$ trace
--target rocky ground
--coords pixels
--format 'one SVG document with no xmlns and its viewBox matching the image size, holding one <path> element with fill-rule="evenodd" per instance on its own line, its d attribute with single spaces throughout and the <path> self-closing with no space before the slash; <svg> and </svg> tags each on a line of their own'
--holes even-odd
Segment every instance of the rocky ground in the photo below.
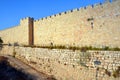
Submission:
<svg viewBox="0 0 120 80">
<path fill-rule="evenodd" d="M 20 71 L 11 66 L 7 60 L 8 59 L 2 56 L 0 56 L 0 80 L 33 80 L 31 79 L 27 79 L 29 78 L 26 76 L 29 76 Z"/>
<path fill-rule="evenodd" d="M 7 57 L 1 56 L 0 57 L 0 80 L 57 80 L 51 77 L 47 77 L 43 79 L 41 78 L 42 79 L 38 78 L 40 79 L 35 79 L 35 76 L 34 76 L 30 74 L 26 74 L 23 72 L 19 70 L 12 66 L 11 65 L 9 62 Z"/>
</svg>

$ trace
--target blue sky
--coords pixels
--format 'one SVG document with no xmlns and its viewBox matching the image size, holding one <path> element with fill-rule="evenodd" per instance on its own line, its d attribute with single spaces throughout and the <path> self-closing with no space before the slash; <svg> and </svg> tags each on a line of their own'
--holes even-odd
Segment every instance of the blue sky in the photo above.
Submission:
<svg viewBox="0 0 120 80">
<path fill-rule="evenodd" d="M 62 12 L 76 8 L 85 7 L 83 6 L 91 5 L 97 3 L 101 3 L 99 2 L 103 3 L 105 0 L 0 0 L 0 30 L 1 30 L 11 27 L 18 25 L 21 18 L 28 17 L 28 16 L 30 17 L 34 17 L 32 18 L 37 19 L 48 16 Z"/>
</svg>

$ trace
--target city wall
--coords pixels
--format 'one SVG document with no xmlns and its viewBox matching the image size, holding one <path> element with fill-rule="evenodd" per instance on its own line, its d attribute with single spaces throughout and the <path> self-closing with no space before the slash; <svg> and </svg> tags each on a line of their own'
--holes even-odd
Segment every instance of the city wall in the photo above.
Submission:
<svg viewBox="0 0 120 80">
<path fill-rule="evenodd" d="M 44 18 L 38 20 L 34 20 L 33 24 L 30 23 L 32 22 L 29 17 L 21 20 L 19 25 L 12 28 L 1 31 L 0 32 L 0 37 L 3 39 L 4 43 L 16 43 L 26 45 L 55 45 L 76 46 L 89 46 L 102 47 L 106 46 L 113 47 L 120 47 L 120 36 L 119 38 L 120 33 L 119 28 L 120 30 L 120 1 L 118 0 L 117 1 L 110 3 L 108 2 L 104 4 L 99 4 L 78 9 L 76 9 L 61 13 Z M 116 79 L 111 76 L 110 77 L 106 74 L 105 69 L 112 74 L 113 70 L 116 70 L 119 65 L 120 67 L 120 52 L 118 51 L 93 51 L 81 52 L 78 50 L 74 51 L 65 49 L 49 49 L 37 48 L 23 47 L 3 46 L 3 48 L 0 52 L 2 54 L 12 55 L 28 64 L 37 70 L 40 71 L 44 72 L 50 75 L 54 75 L 58 80 L 95 80 L 96 78 L 96 68 L 99 67 L 98 76 L 97 75 L 98 80 L 118 80 L 120 79 Z M 99 65 L 95 65 L 94 63 L 95 61 L 99 61 Z"/>
<path fill-rule="evenodd" d="M 15 43 L 22 44 L 28 44 L 28 31 L 29 33 L 28 28 L 28 19 L 30 18 L 23 18 L 25 19 L 21 19 L 20 24 L 17 26 L 4 30 L 0 31 L 0 36 L 5 44 L 7 43 L 7 44 L 11 43 L 11 44 Z"/>
<path fill-rule="evenodd" d="M 114 78 L 113 76 L 113 72 L 120 66 L 120 51 L 92 51 L 82 52 L 78 50 L 74 51 L 65 49 L 48 49 L 38 48 L 22 47 L 4 46 L 2 50 L 1 52 L 0 50 L 0 54 L 7 54 L 14 56 L 27 64 L 31 66 L 37 70 L 41 72 L 46 73 L 49 75 L 53 75 L 57 80 L 96 80 L 96 68 L 99 68 L 97 74 L 97 79 L 100 80 L 119 80 L 119 76 L 118 78 Z M 98 61 L 98 63 L 97 64 L 94 62 Z M 109 75 L 110 73 L 110 77 Z"/>
<path fill-rule="evenodd" d="M 77 46 L 91 46 L 100 47 L 105 46 L 116 47 L 120 47 L 120 39 L 119 35 L 120 33 L 119 29 L 120 17 L 120 1 L 116 2 L 110 3 L 109 2 L 104 4 L 98 4 L 93 6 L 83 7 L 85 8 L 76 9 L 61 13 L 38 20 L 37 19 L 34 23 L 34 33 L 35 45 L 50 45 L 51 43 L 54 45 L 58 45 Z"/>
<path fill-rule="evenodd" d="M 119 27 L 120 19 L 120 1 L 118 0 L 116 1 L 111 2 L 113 3 L 107 2 L 103 4 L 98 4 L 78 9 L 75 9 L 60 13 L 33 21 L 33 24 L 31 24 L 30 19 L 29 17 L 24 19 L 21 19 L 20 25 L 12 28 L 1 31 L 0 32 L 0 37 L 2 38 L 5 43 L 14 43 L 16 42 L 20 44 L 27 45 L 38 45 L 42 46 L 47 45 L 56 45 L 75 46 L 87 46 L 102 47 L 106 46 L 113 47 L 120 47 L 120 36 L 119 38 L 120 30 L 119 32 L 120 25 Z"/>
</svg>

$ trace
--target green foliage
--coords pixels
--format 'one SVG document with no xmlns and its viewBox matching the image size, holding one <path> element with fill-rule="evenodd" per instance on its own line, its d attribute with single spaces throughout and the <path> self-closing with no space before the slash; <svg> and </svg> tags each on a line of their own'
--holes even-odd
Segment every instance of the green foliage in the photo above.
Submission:
<svg viewBox="0 0 120 80">
<path fill-rule="evenodd" d="M 105 70 L 105 74 L 109 76 L 109 77 L 112 76 L 115 78 L 119 78 L 120 76 L 120 66 L 118 66 L 118 69 L 117 69 L 112 72 L 109 72 L 106 68 Z"/>
<path fill-rule="evenodd" d="M 16 56 L 16 52 L 14 47 L 13 52 L 13 57 L 15 57 Z"/>
<path fill-rule="evenodd" d="M 0 36 L 0 49 L 1 51 L 3 47 L 3 43 L 2 45 L 3 41 Z"/>
<path fill-rule="evenodd" d="M 93 18 L 88 18 L 87 21 L 91 21 L 95 19 L 92 17 Z"/>
<path fill-rule="evenodd" d="M 13 52 L 13 57 L 15 57 L 16 53 L 17 52 Z"/>
<path fill-rule="evenodd" d="M 3 41 L 0 36 L 0 44 L 4 42 Z"/>
<path fill-rule="evenodd" d="M 109 76 L 110 77 L 111 76 L 111 72 L 109 72 L 106 68 L 105 70 L 105 74 Z"/>
<path fill-rule="evenodd" d="M 120 48 L 116 47 L 112 49 L 114 50 L 112 51 L 120 51 Z"/>
<path fill-rule="evenodd" d="M 96 50 L 109 51 L 120 51 L 120 48 L 116 47 L 115 48 L 111 48 L 107 46 L 106 46 L 102 48 L 95 47 L 89 46 L 79 47 L 75 46 L 71 46 L 67 47 L 64 45 L 52 45 L 42 46 L 28 45 L 24 45 L 24 47 L 38 48 L 42 48 L 55 49 L 67 49 L 75 51 L 76 50 L 80 50 L 82 52 L 86 52 L 88 50 Z"/>
<path fill-rule="evenodd" d="M 110 47 L 106 46 L 102 49 L 105 50 L 109 50 L 109 48 Z"/>
<path fill-rule="evenodd" d="M 113 71 L 113 77 L 116 78 L 120 77 L 120 65 L 117 70 Z"/>
<path fill-rule="evenodd" d="M 82 47 L 80 48 L 81 52 L 85 52 L 90 49 L 86 46 L 84 47 Z"/>
<path fill-rule="evenodd" d="M 73 46 L 69 46 L 68 49 L 71 50 L 75 51 L 76 50 L 80 50 L 80 47 Z"/>
<path fill-rule="evenodd" d="M 58 49 L 65 49 L 67 48 L 63 45 L 56 45 L 54 46 L 53 47 L 53 48 Z"/>
</svg>

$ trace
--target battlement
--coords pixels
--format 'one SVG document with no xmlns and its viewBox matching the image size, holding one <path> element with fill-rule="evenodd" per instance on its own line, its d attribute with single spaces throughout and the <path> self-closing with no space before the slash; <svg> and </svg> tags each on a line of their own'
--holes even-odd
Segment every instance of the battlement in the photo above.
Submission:
<svg viewBox="0 0 120 80">
<path fill-rule="evenodd" d="M 26 17 L 24 18 L 23 18 L 19 21 L 24 21 L 30 19 L 30 17 Z"/>
<path fill-rule="evenodd" d="M 51 45 L 49 44 L 58 45 L 79 46 L 93 46 L 97 47 L 106 46 L 115 46 L 120 47 L 119 45 L 120 41 L 119 35 L 120 33 L 119 29 L 120 13 L 120 0 L 114 0 L 113 2 L 109 1 L 102 3 L 100 3 L 83 7 L 69 10 L 64 12 L 59 13 L 49 16 L 45 17 L 35 20 L 33 18 L 29 17 L 23 18 L 20 20 L 20 24 L 19 26 L 15 28 L 11 28 L 11 29 L 1 33 L 1 36 L 3 36 L 3 39 L 7 41 L 4 42 L 12 41 L 10 42 L 18 42 L 33 45 L 33 44 L 38 45 Z M 23 35 L 24 35 L 26 34 L 22 40 L 22 41 L 23 42 L 19 41 Z M 12 39 L 11 38 L 11 35 L 14 35 L 15 35 Z M 10 35 L 5 33 L 10 33 Z M 10 37 L 7 38 L 7 36 L 10 36 Z M 19 35 L 18 37 L 18 33 L 19 31 Z"/>
<path fill-rule="evenodd" d="M 98 3 L 93 5 L 89 5 L 84 7 L 74 9 L 63 12 L 49 16 L 41 18 L 37 20 L 34 21 L 36 22 L 42 20 L 43 21 L 48 19 L 53 18 L 67 14 L 68 14 L 79 11 L 83 11 L 93 9 L 99 8 L 103 8 L 116 2 L 120 0 L 113 0 L 111 3 L 111 0 L 107 0 L 106 2 L 102 3 Z M 28 17 L 26 18 L 25 19 L 30 18 Z M 23 19 L 23 20 L 24 20 L 24 19 Z"/>
<path fill-rule="evenodd" d="M 23 17 L 20 21 L 28 20 L 31 19 L 35 19 L 30 17 L 26 17 L 24 19 Z"/>
<path fill-rule="evenodd" d="M 26 18 L 22 18 L 20 21 L 20 25 L 28 25 L 31 20 L 33 21 L 35 19 L 30 17 L 25 17 Z"/>
</svg>

